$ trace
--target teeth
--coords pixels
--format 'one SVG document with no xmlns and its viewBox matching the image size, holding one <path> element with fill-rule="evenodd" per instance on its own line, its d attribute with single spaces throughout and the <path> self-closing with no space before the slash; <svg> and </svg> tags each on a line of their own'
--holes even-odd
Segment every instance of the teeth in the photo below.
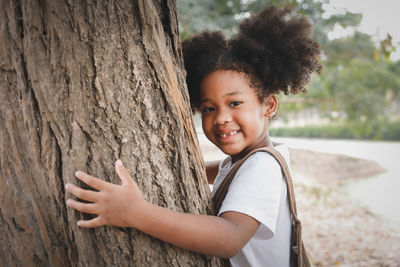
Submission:
<svg viewBox="0 0 400 267">
<path fill-rule="evenodd" d="M 220 136 L 223 138 L 237 134 L 237 131 L 232 131 L 228 134 L 221 134 Z"/>
</svg>

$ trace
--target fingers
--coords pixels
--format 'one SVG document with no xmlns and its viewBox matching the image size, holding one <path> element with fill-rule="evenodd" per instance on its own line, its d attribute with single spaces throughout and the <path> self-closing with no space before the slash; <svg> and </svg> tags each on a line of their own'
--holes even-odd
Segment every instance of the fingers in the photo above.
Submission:
<svg viewBox="0 0 400 267">
<path fill-rule="evenodd" d="M 72 199 L 68 199 L 66 203 L 68 206 L 74 209 L 85 213 L 92 214 L 98 214 L 99 212 L 97 208 L 96 204 L 90 203 L 85 203 L 77 201 Z"/>
<path fill-rule="evenodd" d="M 132 177 L 130 175 L 128 171 L 124 166 L 121 160 L 117 160 L 115 164 L 115 167 L 116 171 L 122 182 L 122 184 L 127 184 L 131 182 L 132 181 Z"/>
<path fill-rule="evenodd" d="M 65 188 L 67 191 L 80 199 L 92 202 L 96 202 L 98 199 L 98 192 L 97 192 L 90 190 L 86 190 L 72 184 L 68 183 L 69 184 L 66 184 Z"/>
<path fill-rule="evenodd" d="M 107 182 L 104 181 L 95 177 L 89 175 L 81 171 L 77 171 L 75 174 L 76 177 L 80 180 L 93 188 L 94 188 L 100 191 L 101 189 L 107 185 Z"/>
<path fill-rule="evenodd" d="M 100 226 L 105 225 L 102 221 L 100 217 L 100 216 L 97 217 L 90 220 L 81 220 L 77 222 L 77 224 L 79 227 L 88 228 L 92 228 Z"/>
<path fill-rule="evenodd" d="M 135 184 L 128 171 L 123 165 L 121 161 L 117 159 L 115 166 L 116 171 L 121 180 L 122 185 L 117 185 L 104 181 L 80 171 L 76 171 L 75 175 L 77 178 L 91 187 L 98 190 L 100 192 L 84 189 L 72 184 L 66 184 L 66 191 L 81 199 L 94 203 L 85 203 L 71 199 L 67 199 L 67 205 L 72 208 L 78 211 L 91 214 L 98 214 L 96 218 L 89 220 L 82 220 L 78 221 L 78 226 L 86 228 L 90 228 L 105 225 L 119 225 L 118 220 L 114 223 L 115 216 L 114 211 L 120 207 L 121 198 L 125 199 L 127 190 L 130 196 L 131 195 L 129 190 L 131 187 L 123 185 L 130 185 Z"/>
</svg>

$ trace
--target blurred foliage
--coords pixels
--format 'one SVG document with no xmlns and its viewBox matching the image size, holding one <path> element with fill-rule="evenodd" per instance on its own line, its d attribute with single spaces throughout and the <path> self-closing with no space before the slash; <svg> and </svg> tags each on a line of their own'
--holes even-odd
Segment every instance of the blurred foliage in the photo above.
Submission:
<svg viewBox="0 0 400 267">
<path fill-rule="evenodd" d="M 345 124 L 339 124 L 337 125 L 333 124 L 321 126 L 310 126 L 290 128 L 291 127 L 282 127 L 276 128 L 272 127 L 269 134 L 273 136 L 286 137 L 320 138 L 350 139 L 361 139 L 384 140 L 400 140 L 400 122 L 376 121 L 369 121 L 364 123 L 358 122 L 352 122 Z"/>
<path fill-rule="evenodd" d="M 309 16 L 313 24 L 316 38 L 322 45 L 328 42 L 326 33 L 332 30 L 337 23 L 343 27 L 359 25 L 361 19 L 361 15 L 348 12 L 330 17 L 322 20 L 322 16 L 325 11 L 323 5 L 329 3 L 329 0 L 322 0 L 318 1 L 312 0 L 305 0 L 301 1 L 291 0 L 205 0 L 201 1 L 189 0 L 177 0 L 181 38 L 185 39 L 195 34 L 204 30 L 221 30 L 228 37 L 236 33 L 237 25 L 244 19 L 268 5 L 282 6 L 289 6 L 299 13 Z"/>
<path fill-rule="evenodd" d="M 298 12 L 308 16 L 314 26 L 314 37 L 321 45 L 323 52 L 321 56 L 324 66 L 324 70 L 320 76 L 314 77 L 313 81 L 308 87 L 308 96 L 280 96 L 281 108 L 280 117 L 287 121 L 293 114 L 307 108 L 318 109 L 318 115 L 322 118 L 327 118 L 334 122 L 347 123 L 367 132 L 369 131 L 366 127 L 354 126 L 358 123 L 363 125 L 369 122 L 374 125 L 388 121 L 399 120 L 400 114 L 400 62 L 391 60 L 390 55 L 397 49 L 389 34 L 379 43 L 374 42 L 371 36 L 357 31 L 357 27 L 362 19 L 362 15 L 349 12 L 343 12 L 328 16 L 324 13 L 329 0 L 205 0 L 200 1 L 188 0 L 177 0 L 181 38 L 185 39 L 205 29 L 214 30 L 220 30 L 228 37 L 235 34 L 237 25 L 251 14 L 260 10 L 267 5 L 290 6 Z M 330 40 L 327 35 L 339 26 L 346 29 L 352 29 L 352 33 L 337 39 Z"/>
</svg>

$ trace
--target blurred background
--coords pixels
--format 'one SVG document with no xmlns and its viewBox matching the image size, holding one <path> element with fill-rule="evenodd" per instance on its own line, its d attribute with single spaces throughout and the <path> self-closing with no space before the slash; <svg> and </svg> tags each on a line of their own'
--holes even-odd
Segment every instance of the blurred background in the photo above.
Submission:
<svg viewBox="0 0 400 267">
<path fill-rule="evenodd" d="M 290 6 L 296 11 L 309 17 L 314 26 L 314 38 L 320 43 L 323 52 L 321 56 L 324 67 L 322 74 L 314 77 L 305 94 L 290 96 L 280 95 L 278 119 L 271 124 L 270 133 L 275 141 L 287 143 L 291 151 L 291 165 L 295 180 L 295 187 L 299 209 L 304 226 L 306 245 L 309 249 L 313 263 L 317 266 L 400 266 L 400 100 L 400 0 L 293 0 L 289 1 L 253 0 L 177 0 L 181 40 L 186 39 L 205 29 L 222 31 L 228 38 L 235 34 L 238 23 L 267 5 Z M 205 160 L 220 159 L 226 157 L 203 136 L 198 116 L 195 119 L 197 132 Z"/>
</svg>

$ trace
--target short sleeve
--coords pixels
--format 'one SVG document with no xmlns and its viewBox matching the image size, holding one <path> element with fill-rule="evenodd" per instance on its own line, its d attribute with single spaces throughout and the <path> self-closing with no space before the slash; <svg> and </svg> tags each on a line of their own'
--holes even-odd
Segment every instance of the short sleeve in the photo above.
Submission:
<svg viewBox="0 0 400 267">
<path fill-rule="evenodd" d="M 257 152 L 245 161 L 236 174 L 229 188 L 226 196 L 219 211 L 218 216 L 225 212 L 232 211 L 245 214 L 255 219 L 260 222 L 261 226 L 259 230 L 261 239 L 269 239 L 274 237 L 279 210 L 282 189 L 283 177 L 279 163 L 269 154 L 264 152 Z"/>
</svg>

